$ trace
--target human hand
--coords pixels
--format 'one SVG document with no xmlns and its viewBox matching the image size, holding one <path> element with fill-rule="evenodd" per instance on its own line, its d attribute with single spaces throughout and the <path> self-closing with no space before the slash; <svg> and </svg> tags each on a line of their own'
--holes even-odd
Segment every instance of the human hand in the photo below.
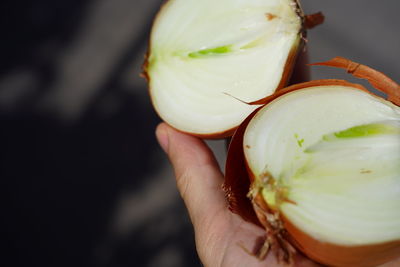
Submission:
<svg viewBox="0 0 400 267">
<path fill-rule="evenodd" d="M 213 154 L 204 142 L 198 138 L 177 131 L 162 122 L 157 128 L 156 133 L 158 141 L 168 156 L 174 169 L 178 189 L 188 210 L 190 218 L 194 226 L 196 245 L 199 257 L 203 264 L 208 267 L 239 266 L 253 267 L 258 266 L 281 266 L 273 253 L 269 253 L 262 261 L 250 253 L 255 253 L 265 240 L 265 230 L 251 223 L 245 221 L 237 215 L 230 212 L 222 188 L 224 178 Z M 319 266 L 297 253 L 294 266 Z"/>
<path fill-rule="evenodd" d="M 185 203 L 194 227 L 197 252 L 202 263 L 207 267 L 244 266 L 248 267 L 265 266 L 274 267 L 283 265 L 279 263 L 274 253 L 268 253 L 266 258 L 261 260 L 250 254 L 256 254 L 263 244 L 265 239 L 265 229 L 245 221 L 239 216 L 230 212 L 222 187 L 224 180 L 223 175 L 212 152 L 201 139 L 176 131 L 165 123 L 161 123 L 157 128 L 156 133 L 158 141 L 168 156 L 174 169 L 178 189 Z M 300 54 L 291 79 L 290 83 L 295 84 L 309 80 L 309 69 L 304 67 L 308 61 L 306 52 Z M 320 265 L 296 252 L 293 262 L 295 266 L 303 267 Z M 400 257 L 390 262 L 379 267 L 400 267 Z"/>
</svg>

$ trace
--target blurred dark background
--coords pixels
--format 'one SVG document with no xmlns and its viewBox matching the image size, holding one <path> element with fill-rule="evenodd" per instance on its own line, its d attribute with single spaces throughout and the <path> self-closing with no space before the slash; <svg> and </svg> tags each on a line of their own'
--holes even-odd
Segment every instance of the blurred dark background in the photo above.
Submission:
<svg viewBox="0 0 400 267">
<path fill-rule="evenodd" d="M 159 121 L 150 104 L 145 81 L 139 75 L 152 21 L 163 0 L 63 0 L 9 1 L 3 0 L 0 4 L 0 169 L 2 205 L 1 220 L 2 266 L 105 266 L 109 267 L 142 266 L 201 266 L 195 251 L 192 227 L 176 189 L 171 168 L 154 138 L 154 129 Z M 379 69 L 398 81 L 400 65 L 399 1 L 395 0 L 346 0 L 330 1 L 304 0 L 303 5 L 307 13 L 323 11 L 327 18 L 325 24 L 308 33 L 310 61 L 323 61 L 335 56 L 344 56 Z M 324 68 L 314 68 L 312 78 L 349 78 L 342 72 L 331 71 Z M 211 140 L 210 144 L 223 166 L 224 162 L 224 143 Z"/>
</svg>

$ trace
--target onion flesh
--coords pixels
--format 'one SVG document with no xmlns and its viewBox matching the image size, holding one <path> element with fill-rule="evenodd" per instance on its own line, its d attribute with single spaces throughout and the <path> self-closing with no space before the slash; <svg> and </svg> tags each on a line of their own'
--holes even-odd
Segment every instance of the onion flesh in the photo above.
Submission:
<svg viewBox="0 0 400 267">
<path fill-rule="evenodd" d="M 260 194 L 268 207 L 265 212 L 279 214 L 280 218 L 316 242 L 342 248 L 378 247 L 387 244 L 396 244 L 389 249 L 361 254 L 366 262 L 359 258 L 351 259 L 342 259 L 333 251 L 323 251 L 319 254 L 336 255 L 336 260 L 328 259 L 318 255 L 318 248 L 313 248 L 315 255 L 308 255 L 324 264 L 350 266 L 371 266 L 371 262 L 381 263 L 399 255 L 400 244 L 400 107 L 351 86 L 323 85 L 290 92 L 276 99 L 258 111 L 247 127 L 243 137 L 244 157 L 253 180 L 250 196 L 254 199 Z M 297 244 L 304 252 L 308 252 L 307 244 Z M 286 229 L 295 241 L 298 234 Z M 368 256 L 375 257 L 368 261 Z M 379 253 L 385 254 L 379 258 Z"/>
<path fill-rule="evenodd" d="M 301 43 L 302 31 L 302 19 L 297 2 L 293 0 L 241 0 L 237 1 L 221 0 L 170 0 L 163 7 L 157 17 L 151 34 L 150 51 L 146 64 L 145 73 L 149 80 L 150 92 L 154 106 L 161 118 L 179 130 L 201 136 L 220 137 L 238 126 L 257 106 L 249 105 L 245 103 L 255 101 L 273 93 L 277 89 L 284 86 L 294 62 L 293 58 Z"/>
</svg>

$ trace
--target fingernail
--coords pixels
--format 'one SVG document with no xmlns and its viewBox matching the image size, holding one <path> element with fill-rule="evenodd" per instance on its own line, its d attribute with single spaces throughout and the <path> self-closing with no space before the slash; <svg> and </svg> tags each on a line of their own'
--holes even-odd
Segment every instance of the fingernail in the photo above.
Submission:
<svg viewBox="0 0 400 267">
<path fill-rule="evenodd" d="M 159 125 L 156 130 L 156 136 L 159 143 L 162 149 L 167 153 L 168 149 L 169 142 L 167 129 L 166 129 L 165 125 Z"/>
</svg>

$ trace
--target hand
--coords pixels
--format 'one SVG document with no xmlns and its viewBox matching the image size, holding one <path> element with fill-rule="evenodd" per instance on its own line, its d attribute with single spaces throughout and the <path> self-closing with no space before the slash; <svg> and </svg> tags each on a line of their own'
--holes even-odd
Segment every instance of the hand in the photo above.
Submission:
<svg viewBox="0 0 400 267">
<path fill-rule="evenodd" d="M 222 188 L 224 178 L 213 154 L 203 141 L 198 138 L 184 134 L 173 129 L 165 123 L 161 123 L 157 128 L 156 133 L 158 141 L 168 156 L 174 168 L 178 189 L 185 203 L 194 227 L 197 251 L 201 261 L 207 267 L 247 267 L 266 266 L 270 267 L 281 266 L 273 253 L 269 253 L 263 261 L 252 255 L 256 253 L 263 243 L 265 238 L 265 230 L 251 223 L 245 221 L 237 215 L 230 212 Z M 300 54 L 290 82 L 292 84 L 309 80 L 309 69 L 304 67 L 307 62 L 307 51 Z M 296 254 L 294 261 L 294 266 L 320 266 L 300 254 Z M 400 258 L 390 262 L 380 266 L 382 267 L 393 267 L 400 266 Z"/>
<path fill-rule="evenodd" d="M 253 224 L 247 222 L 237 215 L 230 212 L 222 189 L 223 177 L 215 158 L 211 151 L 202 140 L 176 131 L 165 123 L 161 123 L 156 130 L 157 139 L 169 158 L 174 168 L 177 185 L 180 193 L 185 203 L 195 230 L 195 237 L 198 254 L 203 264 L 208 267 L 230 267 L 280 266 L 273 253 L 269 253 L 266 258 L 262 261 L 251 255 L 264 241 L 265 230 Z M 318 265 L 299 255 L 295 258 L 296 266 L 316 266 Z"/>
</svg>

